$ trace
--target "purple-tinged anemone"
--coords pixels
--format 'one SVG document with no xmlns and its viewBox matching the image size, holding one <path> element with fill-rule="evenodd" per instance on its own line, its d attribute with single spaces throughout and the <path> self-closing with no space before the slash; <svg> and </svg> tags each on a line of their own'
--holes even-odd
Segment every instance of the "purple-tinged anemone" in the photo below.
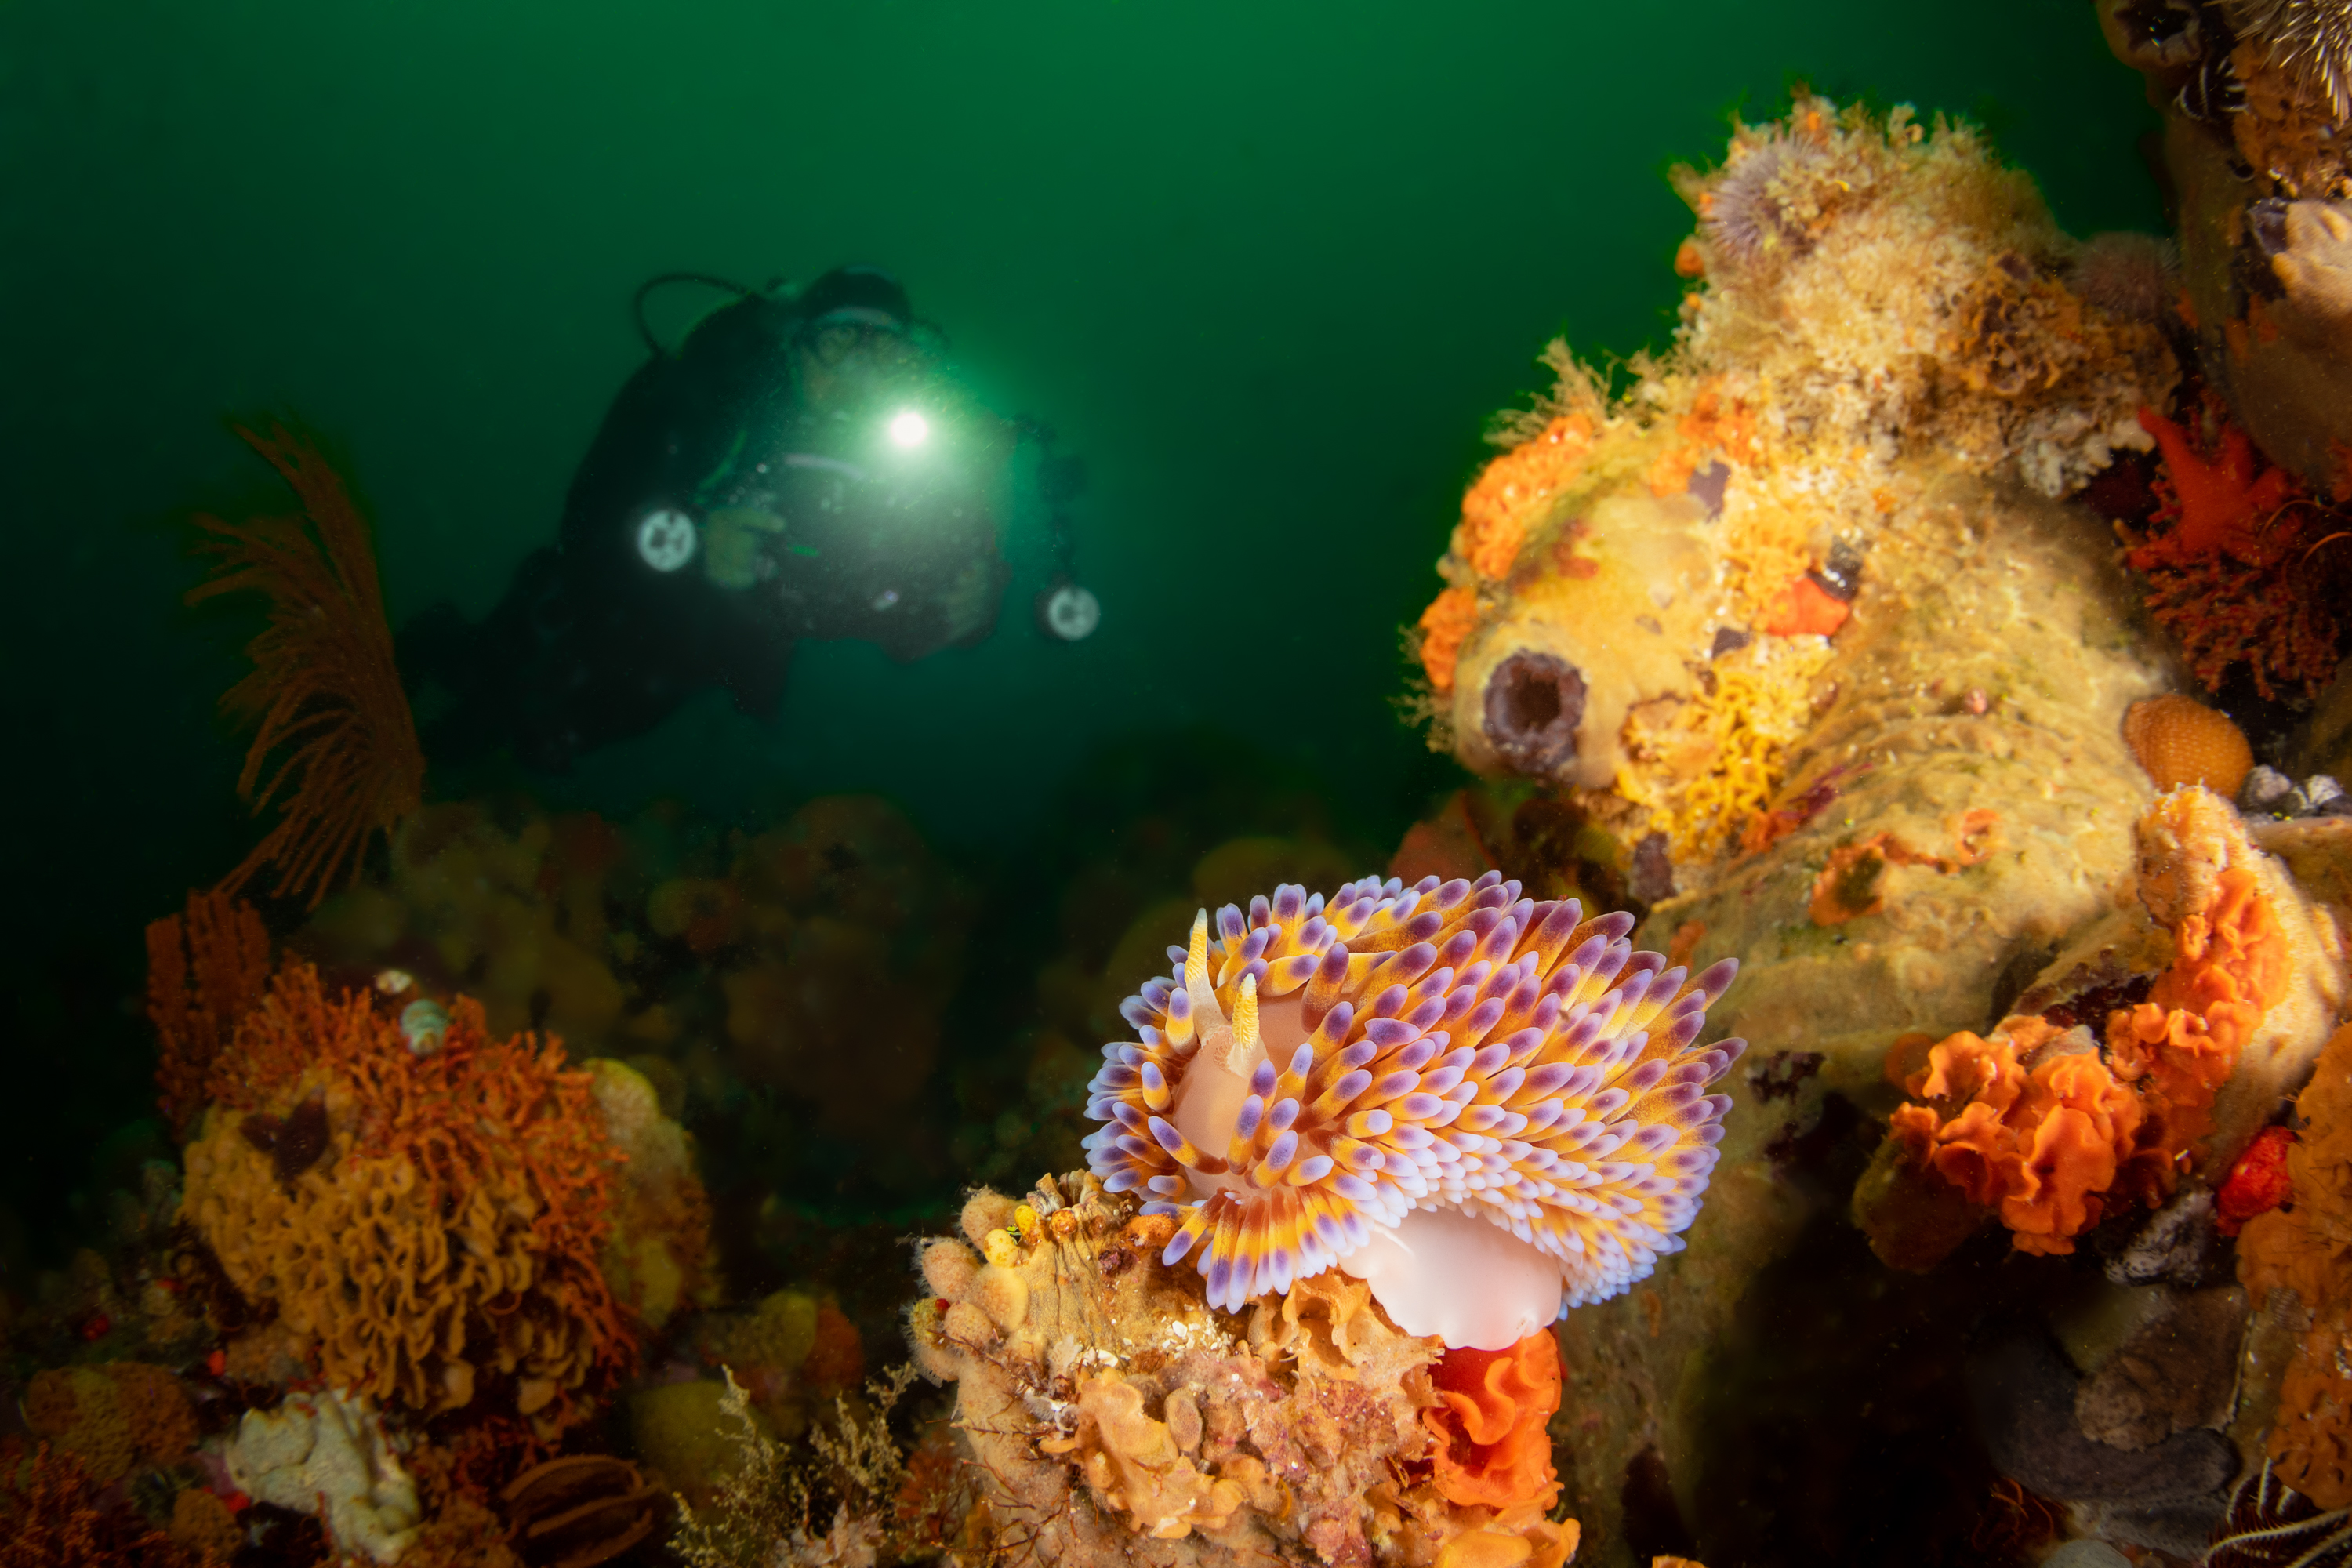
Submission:
<svg viewBox="0 0 2352 1568">
<path fill-rule="evenodd" d="M 1753 268 L 1769 266 L 1803 253 L 1811 243 L 1804 224 L 1789 209 L 1790 178 L 1801 174 L 1801 163 L 1815 155 L 1811 149 L 1777 136 L 1738 153 L 1708 190 L 1702 218 L 1704 230 L 1718 254 L 1741 268 Z"/>
<path fill-rule="evenodd" d="M 1335 1266 L 1366 1279 L 1401 1328 L 1499 1350 L 1570 1307 L 1614 1297 L 1648 1274 L 1697 1215 L 1730 1099 L 1707 1092 L 1745 1047 L 1739 1040 L 1696 1047 L 1706 1010 L 1736 973 L 1729 959 L 1695 976 L 1629 944 L 1632 917 L 1615 912 L 1587 921 L 1576 900 L 1532 900 L 1492 872 L 1475 882 L 1363 879 L 1326 898 L 1290 885 L 1210 918 L 1204 910 L 1169 975 L 1150 981 L 1121 1007 L 1137 1037 L 1106 1046 L 1087 1109 L 1103 1126 L 1085 1140 L 1092 1167 L 1111 1192 L 1135 1191 L 1181 1221 L 1163 1260 L 1194 1258 L 1213 1305 L 1229 1310 Z"/>
</svg>

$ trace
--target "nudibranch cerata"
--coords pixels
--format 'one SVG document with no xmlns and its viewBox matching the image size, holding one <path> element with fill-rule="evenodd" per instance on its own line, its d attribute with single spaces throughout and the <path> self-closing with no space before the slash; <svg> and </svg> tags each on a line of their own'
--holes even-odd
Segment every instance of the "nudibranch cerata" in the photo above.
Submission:
<svg viewBox="0 0 2352 1568">
<path fill-rule="evenodd" d="M 1475 881 L 1365 878 L 1325 898 L 1291 884 L 1211 918 L 1203 910 L 1168 977 L 1152 979 L 1120 1009 L 1137 1038 L 1108 1045 L 1087 1109 L 1102 1125 L 1084 1142 L 1107 1189 L 1149 1194 L 1146 1210 L 1181 1218 L 1163 1259 L 1171 1266 L 1195 1252 L 1211 1304 L 1229 1310 L 1334 1266 L 1364 1279 L 1400 1328 L 1460 1346 L 1501 1350 L 1574 1306 L 1608 1299 L 1646 1277 L 1697 1215 L 1730 1097 L 1707 1092 L 1745 1047 L 1738 1039 L 1695 1047 L 1707 1008 L 1732 981 L 1737 961 L 1721 961 L 1695 977 L 1627 942 L 1633 917 L 1615 912 L 1586 920 L 1578 901 L 1523 900 L 1519 884 L 1491 872 Z"/>
</svg>

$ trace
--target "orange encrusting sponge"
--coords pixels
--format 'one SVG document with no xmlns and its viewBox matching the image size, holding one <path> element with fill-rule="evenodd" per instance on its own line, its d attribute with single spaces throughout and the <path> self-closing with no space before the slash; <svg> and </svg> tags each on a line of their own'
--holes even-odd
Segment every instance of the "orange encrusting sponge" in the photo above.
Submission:
<svg viewBox="0 0 2352 1568">
<path fill-rule="evenodd" d="M 1825 590 L 1809 575 L 1799 575 L 1783 587 L 1769 604 L 1762 628 L 1770 635 L 1784 637 L 1802 635 L 1833 637 L 1850 616 L 1851 605 Z"/>
</svg>

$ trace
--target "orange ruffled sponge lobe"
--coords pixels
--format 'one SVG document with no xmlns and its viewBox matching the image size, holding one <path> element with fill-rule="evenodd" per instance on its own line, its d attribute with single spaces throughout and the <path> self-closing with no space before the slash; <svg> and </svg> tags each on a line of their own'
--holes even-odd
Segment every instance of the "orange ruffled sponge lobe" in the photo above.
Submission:
<svg viewBox="0 0 2352 1568">
<path fill-rule="evenodd" d="M 1979 1205 L 1997 1207 L 2021 1251 L 2061 1255 L 2118 1202 L 2169 1191 L 2177 1158 L 2212 1129 L 2211 1108 L 2264 1016 L 2286 994 L 2291 963 L 2282 930 L 2252 872 L 2233 867 L 2220 873 L 2209 906 L 2184 918 L 2175 931 L 2175 962 L 2156 982 L 2146 1003 L 2109 1016 L 2105 1054 L 2064 1048 L 2060 1031 L 2041 1017 L 2006 1018 L 1989 1040 L 1963 1031 L 1936 1045 L 1905 1086 L 1913 1100 L 1890 1118 L 1890 1136 L 1906 1144 L 1915 1163 L 1933 1169 Z"/>
<path fill-rule="evenodd" d="M 1557 1343 L 1549 1327 L 1528 1335 L 1503 1351 L 1451 1348 L 1432 1368 L 1432 1379 L 1443 1403 L 1421 1415 L 1435 1441 L 1433 1482 L 1440 1493 L 1454 1503 L 1507 1509 L 1536 1500 L 1548 1511 L 1558 1492 L 1557 1474 L 1551 1461 L 1548 1422 L 1561 1402 L 1561 1373 Z"/>
<path fill-rule="evenodd" d="M 2063 1254 L 2073 1251 L 2073 1238 L 2099 1219 L 2120 1173 L 2137 1152 L 2144 1112 L 2137 1100 L 2095 1055 L 2064 1055 L 2042 1059 L 2029 1072 L 2019 1062 L 2058 1033 L 2038 1018 L 2011 1018 L 1989 1040 L 1963 1031 L 1937 1045 L 1929 1052 L 1929 1066 L 1910 1079 L 1909 1093 L 1929 1103 L 1904 1105 L 1893 1116 L 1890 1131 L 1911 1147 L 1916 1160 L 1935 1169 L 1978 1205 L 1997 1206 L 2020 1251 Z"/>
</svg>

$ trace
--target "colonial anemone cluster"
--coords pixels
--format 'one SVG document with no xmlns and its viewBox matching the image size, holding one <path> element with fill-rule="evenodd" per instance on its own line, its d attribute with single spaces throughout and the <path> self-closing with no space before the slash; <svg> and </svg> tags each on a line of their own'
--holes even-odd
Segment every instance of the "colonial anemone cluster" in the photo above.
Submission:
<svg viewBox="0 0 2352 1568">
<path fill-rule="evenodd" d="M 1154 978 L 1121 1008 L 1137 1038 L 1106 1046 L 1087 1109 L 1105 1124 L 1087 1140 L 1092 1167 L 1112 1192 L 1140 1190 L 1182 1223 L 1165 1252 L 1171 1266 L 1196 1250 L 1211 1303 L 1231 1310 L 1346 1259 L 1422 1211 L 1455 1211 L 1487 1222 L 1557 1263 L 1564 1308 L 1608 1299 L 1646 1276 L 1696 1215 L 1730 1099 L 1706 1092 L 1745 1047 L 1738 1039 L 1696 1047 L 1706 1008 L 1730 983 L 1737 963 L 1726 960 L 1695 977 L 1627 942 L 1633 919 L 1619 912 L 1587 920 L 1576 900 L 1530 900 L 1492 872 L 1475 882 L 1364 879 L 1326 899 L 1292 885 L 1218 912 L 1213 937 L 1204 910 L 1168 978 Z"/>
</svg>

